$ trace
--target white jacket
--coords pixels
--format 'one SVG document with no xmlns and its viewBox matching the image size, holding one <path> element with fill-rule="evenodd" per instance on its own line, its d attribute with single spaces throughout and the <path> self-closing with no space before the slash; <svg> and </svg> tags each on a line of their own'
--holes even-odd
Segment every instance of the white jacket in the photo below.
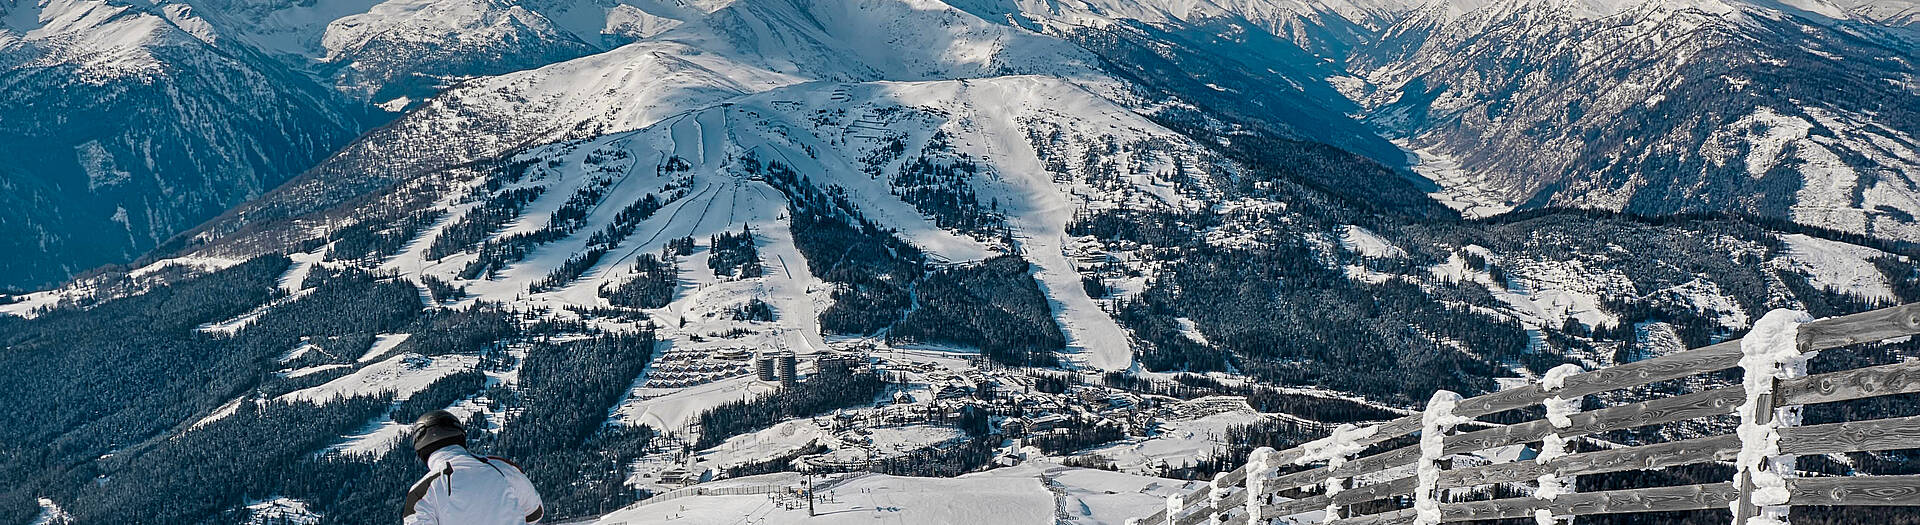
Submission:
<svg viewBox="0 0 1920 525">
<path fill-rule="evenodd" d="M 503 458 L 478 456 L 458 445 L 441 448 L 428 457 L 429 473 L 409 490 L 403 516 L 404 525 L 518 525 L 537 522 L 543 514 L 542 499 L 523 472 L 515 465 Z"/>
</svg>

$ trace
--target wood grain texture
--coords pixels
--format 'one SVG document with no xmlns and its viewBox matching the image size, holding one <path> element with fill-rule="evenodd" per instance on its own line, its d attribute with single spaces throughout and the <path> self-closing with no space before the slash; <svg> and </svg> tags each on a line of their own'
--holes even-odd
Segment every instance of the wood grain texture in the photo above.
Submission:
<svg viewBox="0 0 1920 525">
<path fill-rule="evenodd" d="M 1731 413 L 1745 400 L 1744 386 L 1732 386 L 1708 391 L 1579 413 L 1570 416 L 1572 425 L 1566 428 L 1555 428 L 1548 421 L 1538 420 L 1450 436 L 1445 439 L 1443 451 L 1449 455 L 1509 445 L 1537 441 L 1549 434 L 1571 437 L 1622 429 L 1661 424 Z M 1279 477 L 1267 487 L 1270 493 L 1324 481 L 1328 477 L 1349 477 L 1410 464 L 1419 458 L 1418 446 L 1414 445 L 1350 461 L 1336 469 L 1323 467 Z"/>
<path fill-rule="evenodd" d="M 1776 394 L 1788 405 L 1823 403 L 1898 394 L 1920 392 L 1920 361 L 1914 361 L 1855 369 L 1781 381 L 1776 386 Z"/>
<path fill-rule="evenodd" d="M 1248 493 L 1244 490 L 1233 490 L 1230 494 L 1223 499 L 1220 508 L 1229 509 L 1229 510 L 1240 509 L 1244 507 L 1247 501 Z"/>
<path fill-rule="evenodd" d="M 1697 349 L 1568 376 L 1561 390 L 1553 392 L 1544 391 L 1538 384 L 1496 392 L 1462 401 L 1456 408 L 1456 414 L 1474 417 L 1541 404 L 1549 396 L 1570 398 L 1638 386 L 1654 382 L 1719 371 L 1737 366 L 1741 354 L 1738 339 Z"/>
<path fill-rule="evenodd" d="M 1239 467 L 1227 472 L 1224 481 L 1225 485 L 1238 485 L 1245 480 L 1247 473 L 1246 469 L 1247 465 L 1244 464 Z"/>
<path fill-rule="evenodd" d="M 1417 514 L 1414 509 L 1409 508 L 1373 514 L 1361 515 L 1332 522 L 1339 525 L 1390 525 L 1409 524 L 1413 522 Z"/>
<path fill-rule="evenodd" d="M 1499 483 L 1536 481 L 1541 475 L 1567 476 L 1662 468 L 1731 459 L 1737 454 L 1740 444 L 1737 436 L 1730 434 L 1636 447 L 1630 447 L 1567 455 L 1543 464 L 1533 461 L 1523 461 L 1441 471 L 1439 485 L 1446 488 L 1458 488 Z M 1411 493 L 1416 485 L 1414 477 L 1405 477 L 1385 482 L 1366 485 L 1339 494 L 1331 499 L 1333 503 L 1347 505 Z"/>
<path fill-rule="evenodd" d="M 1305 498 L 1286 500 L 1263 506 L 1261 512 L 1262 516 L 1286 516 L 1324 509 L 1329 505 L 1330 499 L 1324 494 Z"/>
<path fill-rule="evenodd" d="M 1855 314 L 1818 320 L 1800 326 L 1798 332 L 1803 351 L 1815 351 L 1858 343 L 1879 341 L 1891 338 L 1920 334 L 1920 302 Z"/>
<path fill-rule="evenodd" d="M 1452 454 L 1536 441 L 1550 434 L 1566 437 L 1580 436 L 1609 431 L 1640 427 L 1732 413 L 1746 398 L 1744 387 L 1732 386 L 1707 391 L 1578 413 L 1569 416 L 1571 426 L 1557 429 L 1548 421 L 1538 420 L 1448 437 L 1443 451 Z"/>
<path fill-rule="evenodd" d="M 1189 507 L 1192 509 L 1191 513 L 1181 516 L 1174 521 L 1175 525 L 1193 525 L 1205 522 L 1211 519 L 1211 507 L 1205 504 L 1195 507 Z"/>
<path fill-rule="evenodd" d="M 1858 421 L 1784 428 L 1779 430 L 1781 452 L 1787 454 L 1808 454 L 1892 450 L 1920 448 L 1920 416 Z"/>
<path fill-rule="evenodd" d="M 1549 395 L 1564 397 L 1582 396 L 1737 367 L 1741 356 L 1740 340 L 1735 339 L 1700 348 L 1569 376 L 1560 391 L 1550 393 L 1536 385 L 1497 392 L 1465 400 L 1458 405 L 1456 414 L 1474 417 L 1539 404 Z M 1799 326 L 1799 334 L 1803 351 L 1816 351 L 1859 343 L 1920 334 L 1920 302 L 1861 313 L 1818 320 Z M 1417 429 L 1417 419 L 1408 432 Z"/>
<path fill-rule="evenodd" d="M 1562 495 L 1550 501 L 1527 497 L 1442 505 L 1443 520 L 1456 521 L 1532 517 L 1536 509 L 1547 509 L 1555 515 L 1585 515 L 1675 511 L 1725 508 L 1740 496 L 1731 483 L 1708 484 L 1635 489 Z"/>
<path fill-rule="evenodd" d="M 1792 479 L 1789 486 L 1791 494 L 1789 502 L 1794 505 L 1885 506 L 1920 506 L 1920 476 L 1910 475 L 1895 476 L 1848 476 Z"/>
<path fill-rule="evenodd" d="M 1653 469 L 1733 459 L 1741 446 L 1737 435 L 1728 434 L 1643 446 L 1621 448 L 1564 456 L 1545 464 L 1529 461 L 1489 465 L 1441 472 L 1439 483 L 1441 487 L 1456 488 L 1499 483 L 1532 481 L 1543 475 L 1566 476 Z M 1789 454 L 1815 454 L 1920 448 L 1920 416 L 1781 428 L 1781 452 Z M 1385 482 L 1361 486 L 1329 498 L 1319 496 L 1298 501 L 1309 502 L 1274 510 L 1311 509 L 1323 507 L 1329 503 L 1347 505 L 1412 493 L 1415 478 L 1406 477 Z"/>
<path fill-rule="evenodd" d="M 1586 515 L 1718 509 L 1725 508 L 1739 496 L 1731 483 L 1710 484 L 1568 494 L 1549 501 L 1532 498 L 1517 498 L 1442 505 L 1443 518 L 1448 521 L 1459 521 L 1531 517 L 1535 509 L 1545 508 L 1557 515 Z M 1789 479 L 1790 505 L 1884 506 L 1920 506 L 1920 476 L 1847 476 Z M 1412 523 L 1414 516 L 1412 508 L 1336 521 L 1337 525 L 1382 525 Z"/>
<path fill-rule="evenodd" d="M 1348 505 L 1381 499 L 1396 495 L 1412 494 L 1417 487 L 1417 477 L 1410 476 L 1384 482 L 1358 486 L 1335 495 L 1331 500 L 1334 504 Z M 1441 486 L 1446 487 L 1445 482 L 1446 473 L 1455 471 L 1442 471 Z"/>
</svg>

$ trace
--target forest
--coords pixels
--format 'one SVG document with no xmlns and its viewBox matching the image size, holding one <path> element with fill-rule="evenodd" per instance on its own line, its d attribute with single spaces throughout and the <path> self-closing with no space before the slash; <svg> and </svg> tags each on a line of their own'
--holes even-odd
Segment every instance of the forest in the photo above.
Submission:
<svg viewBox="0 0 1920 525">
<path fill-rule="evenodd" d="M 555 342 L 559 333 L 579 333 L 580 325 L 526 322 L 490 303 L 423 310 L 417 287 L 403 279 L 357 270 L 312 269 L 299 295 L 288 296 L 276 286 L 291 262 L 272 254 L 203 275 L 187 276 L 136 294 L 80 308 L 55 309 L 33 319 L 0 316 L 0 364 L 29 372 L 0 377 L 0 415 L 18 423 L 0 429 L 0 522 L 26 522 L 39 513 L 36 497 L 54 497 L 80 522 L 165 523 L 234 522 L 245 502 L 280 496 L 303 499 L 332 523 L 396 522 L 405 488 L 423 472 L 405 446 L 375 455 L 316 454 L 372 423 L 405 424 L 427 410 L 465 403 L 484 409 L 473 423 L 485 427 L 485 414 L 515 409 L 519 415 L 494 434 L 476 432 L 474 448 L 513 454 L 546 493 L 552 516 L 578 516 L 630 501 L 639 496 L 623 485 L 622 464 L 651 448 L 652 429 L 603 425 L 607 413 L 654 353 L 651 332 L 607 333 Z M 291 377 L 274 369 L 352 363 L 368 351 L 377 334 L 412 334 L 389 353 L 364 356 L 375 361 L 411 351 L 424 359 L 455 354 L 479 356 L 480 366 L 442 377 L 402 400 L 382 391 L 315 402 L 280 400 L 277 396 L 326 382 L 350 368 Z M 254 310 L 259 316 L 230 335 L 204 332 L 201 328 Z M 500 388 L 487 377 L 519 365 L 519 387 Z M 224 403 L 234 408 L 223 416 L 205 417 Z M 288 350 L 305 345 L 314 349 L 295 355 Z"/>
<path fill-rule="evenodd" d="M 716 277 L 733 279 L 759 277 L 763 272 L 758 251 L 755 245 L 755 237 L 750 227 L 743 227 L 740 233 L 723 232 L 715 235 L 710 239 L 711 250 L 707 264 Z"/>
<path fill-rule="evenodd" d="M 658 308 L 666 306 L 673 298 L 678 281 L 678 267 L 675 256 L 671 251 L 663 250 L 663 256 L 646 253 L 636 256 L 631 268 L 632 277 L 615 285 L 601 287 L 599 295 L 607 299 L 612 305 L 636 308 Z"/>
<path fill-rule="evenodd" d="M 816 277 L 837 285 L 832 293 L 833 303 L 821 315 L 821 329 L 834 333 L 856 335 L 874 334 L 896 322 L 911 303 L 910 287 L 925 271 L 924 255 L 916 248 L 868 222 L 845 197 L 835 194 L 835 188 L 820 189 L 807 177 L 776 161 L 763 161 L 749 156 L 742 162 L 749 174 L 765 174 L 769 183 L 788 197 L 792 212 L 791 229 L 795 245 L 807 259 L 809 268 Z"/>
<path fill-rule="evenodd" d="M 1030 264 L 1015 255 L 1003 255 L 978 263 L 942 268 L 928 273 L 915 288 L 916 307 L 887 332 L 890 344 L 923 343 L 950 344 L 979 349 L 988 358 L 1000 363 L 1017 366 L 1058 366 L 1060 359 L 1057 353 L 1065 347 L 1065 338 L 1053 317 L 1049 303 L 1030 274 Z"/>
</svg>

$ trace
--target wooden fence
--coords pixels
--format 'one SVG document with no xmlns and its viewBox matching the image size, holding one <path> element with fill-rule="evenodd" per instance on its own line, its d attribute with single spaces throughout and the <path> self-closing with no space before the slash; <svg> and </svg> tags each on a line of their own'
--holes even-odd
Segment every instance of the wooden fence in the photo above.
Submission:
<svg viewBox="0 0 1920 525">
<path fill-rule="evenodd" d="M 1166 509 L 1128 521 L 1129 525 L 1263 524 L 1325 510 L 1325 522 L 1339 525 L 1429 523 L 1532 517 L 1546 523 L 1587 515 L 1732 508 L 1737 524 L 1762 513 L 1778 517 L 1792 506 L 1920 506 L 1920 475 L 1797 477 L 1791 456 L 1920 448 L 1920 416 L 1797 426 L 1797 406 L 1920 392 L 1920 362 L 1906 362 L 1800 377 L 1768 371 L 1760 384 L 1769 386 L 1742 417 L 1778 448 L 1755 448 L 1738 433 L 1578 453 L 1564 452 L 1565 441 L 1593 434 L 1737 414 L 1750 400 L 1743 384 L 1584 412 L 1568 411 L 1586 396 L 1742 367 L 1742 341 L 1734 340 L 1645 360 L 1571 375 L 1462 400 L 1437 394 L 1425 412 L 1366 427 L 1340 429 L 1339 435 L 1283 451 L 1257 450 L 1246 466 L 1220 475 L 1196 492 L 1169 496 Z M 1802 353 L 1920 334 L 1920 303 L 1798 324 L 1796 349 Z M 1738 474 L 1727 482 L 1592 492 L 1575 492 L 1572 476 L 1662 468 L 1714 462 L 1733 462 Z M 1542 452 L 1538 459 L 1450 468 L 1447 456 L 1529 443 Z M 1547 404 L 1549 418 L 1464 432 L 1453 431 L 1462 421 L 1502 412 Z M 1535 495 L 1456 503 L 1441 501 L 1447 492 L 1496 484 L 1525 484 Z M 1385 499 L 1410 497 L 1415 507 L 1361 515 L 1354 506 Z M 1416 435 L 1423 442 L 1366 455 L 1355 454 L 1363 448 Z M 1735 460 L 1744 450 L 1769 453 L 1756 474 Z M 1757 490 L 1753 476 L 1778 476 L 1769 490 Z M 1775 413 L 1794 415 L 1792 421 L 1773 421 Z M 1299 496 L 1292 499 L 1275 497 L 1284 491 Z"/>
</svg>

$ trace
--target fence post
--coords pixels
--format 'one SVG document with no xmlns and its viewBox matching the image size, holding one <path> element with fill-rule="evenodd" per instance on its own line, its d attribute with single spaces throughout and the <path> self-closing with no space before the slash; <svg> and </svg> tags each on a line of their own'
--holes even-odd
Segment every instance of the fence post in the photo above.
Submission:
<svg viewBox="0 0 1920 525">
<path fill-rule="evenodd" d="M 1352 518 L 1352 507 L 1330 503 L 1323 521 L 1325 523 L 1331 523 L 1338 520 Z M 1326 492 L 1330 497 L 1341 492 L 1355 487 L 1354 478 L 1340 478 L 1337 484 L 1330 479 Z"/>
<path fill-rule="evenodd" d="M 1443 467 L 1441 463 L 1445 436 L 1457 425 L 1468 420 L 1454 414 L 1455 406 L 1463 399 L 1459 394 L 1445 390 L 1438 390 L 1430 398 L 1422 417 L 1420 456 L 1416 465 L 1417 472 L 1415 497 L 1416 525 L 1433 525 L 1441 523 L 1439 472 Z"/>
<path fill-rule="evenodd" d="M 1753 477 L 1755 473 L 1745 465 L 1736 465 L 1738 472 L 1736 476 L 1736 484 L 1739 494 L 1739 499 L 1735 510 L 1734 525 L 1746 525 L 1750 519 L 1760 515 L 1760 508 L 1755 502 L 1756 485 Z M 1773 381 L 1768 381 L 1768 392 L 1757 395 L 1759 401 L 1750 413 L 1743 415 L 1743 417 L 1750 417 L 1755 424 L 1763 427 L 1772 425 L 1773 421 L 1774 405 L 1771 386 Z"/>
<path fill-rule="evenodd" d="M 1165 520 L 1165 525 L 1176 525 L 1179 512 L 1185 508 L 1184 495 L 1177 490 L 1175 492 L 1167 496 L 1167 510 Z"/>
<path fill-rule="evenodd" d="M 1786 524 L 1790 507 L 1784 478 L 1795 476 L 1796 456 L 1778 453 L 1778 428 L 1800 424 L 1800 406 L 1780 406 L 1775 394 L 1778 380 L 1805 377 L 1810 341 L 1799 334 L 1799 326 L 1814 319 L 1805 312 L 1777 308 L 1763 316 L 1741 340 L 1743 381 L 1748 400 L 1739 408 L 1740 424 L 1736 431 L 1741 441 L 1734 484 L 1738 492 L 1738 500 L 1731 505 L 1736 525 Z"/>
<path fill-rule="evenodd" d="M 1543 399 L 1547 421 L 1557 430 L 1571 426 L 1570 416 L 1580 411 L 1582 397 L 1567 399 L 1554 394 Z M 1544 473 L 1537 480 L 1535 498 L 1550 502 L 1562 494 L 1571 493 L 1575 478 L 1557 476 L 1551 473 Z M 1568 363 L 1555 367 L 1541 377 L 1540 386 L 1544 392 L 1556 394 L 1563 389 L 1566 378 L 1585 371 L 1580 365 Z M 1543 437 L 1541 450 L 1535 459 L 1536 463 L 1544 465 L 1567 453 L 1567 447 L 1573 440 L 1560 437 L 1556 432 Z M 1546 508 L 1537 508 L 1534 515 L 1537 525 L 1557 525 L 1563 521 Z M 1569 515 L 1564 522 L 1572 522 Z"/>
<path fill-rule="evenodd" d="M 1277 468 L 1272 464 L 1276 451 L 1269 447 L 1259 447 L 1250 454 L 1246 472 L 1245 489 L 1247 493 L 1246 511 L 1248 515 L 1247 525 L 1265 525 L 1268 518 L 1262 514 L 1266 501 L 1266 482 Z"/>
<path fill-rule="evenodd" d="M 1225 482 L 1229 472 L 1220 472 L 1215 474 L 1214 478 L 1211 482 L 1211 490 L 1209 494 L 1209 501 L 1212 514 L 1210 523 L 1220 524 L 1225 522 L 1227 509 L 1222 508 L 1227 493 L 1232 486 Z"/>
</svg>

